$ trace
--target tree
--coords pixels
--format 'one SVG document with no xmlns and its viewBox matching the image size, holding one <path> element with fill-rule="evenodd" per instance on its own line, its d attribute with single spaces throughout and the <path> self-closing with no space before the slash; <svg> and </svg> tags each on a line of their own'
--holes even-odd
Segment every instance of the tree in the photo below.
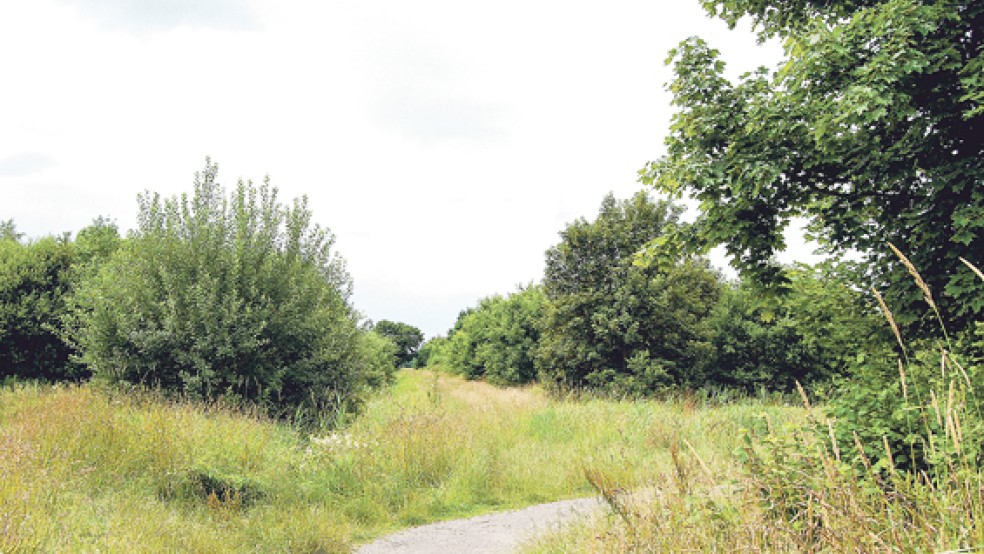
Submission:
<svg viewBox="0 0 984 554">
<path fill-rule="evenodd" d="M 263 404 L 275 413 L 340 409 L 357 400 L 365 386 L 392 373 L 392 368 L 379 367 L 392 357 L 375 355 L 378 347 L 392 348 L 388 340 L 370 338 L 358 325 L 358 316 L 349 303 L 351 280 L 334 248 L 334 235 L 314 223 L 304 197 L 287 206 L 277 201 L 277 190 L 266 182 L 259 186 L 241 180 L 229 196 L 216 179 L 218 166 L 209 161 L 195 180 L 193 193 L 164 199 L 148 192 L 139 197 L 138 229 L 102 268 L 84 281 L 75 295 L 73 315 L 68 320 L 69 333 L 83 360 L 98 378 L 145 383 L 203 398 L 230 397 Z"/>
<path fill-rule="evenodd" d="M 454 328 L 441 346 L 441 354 L 437 355 L 446 370 L 474 379 L 483 378 L 494 384 L 503 385 L 523 384 L 535 380 L 534 353 L 539 341 L 545 298 L 541 287 L 530 285 L 504 297 L 496 295 L 482 299 L 477 306 L 461 312 Z"/>
<path fill-rule="evenodd" d="M 66 235 L 22 242 L 11 220 L 0 224 L 0 378 L 11 376 L 28 379 L 59 380 L 76 380 L 89 376 L 85 368 L 71 361 L 72 349 L 63 338 L 62 323 L 68 311 L 69 299 L 79 281 L 88 271 L 92 271 L 107 259 L 116 248 L 120 240 L 115 225 L 100 218 L 79 232 L 74 242 Z"/>
<path fill-rule="evenodd" d="M 396 362 L 399 367 L 408 367 L 414 358 L 418 349 L 423 342 L 424 336 L 420 329 L 405 323 L 381 320 L 375 324 L 374 329 L 376 333 L 393 341 L 396 346 Z"/>
<path fill-rule="evenodd" d="M 78 367 L 71 367 L 69 360 L 71 349 L 62 340 L 59 333 L 60 319 L 65 312 L 65 302 L 72 285 L 72 267 L 75 261 L 75 252 L 72 243 L 50 237 L 22 244 L 13 240 L 0 239 L 0 378 L 11 376 L 30 379 L 59 380 L 83 376 Z"/>
<path fill-rule="evenodd" d="M 845 376 L 861 356 L 891 360 L 893 340 L 876 308 L 865 302 L 861 293 L 849 286 L 849 267 L 827 262 L 813 266 L 799 264 L 785 269 L 790 280 L 788 293 L 775 296 L 763 296 L 752 283 L 744 282 L 726 288 L 708 321 L 708 336 L 711 352 L 704 362 L 701 372 L 707 383 L 753 392 L 758 389 L 792 391 L 797 381 L 816 392 L 835 378 Z"/>
<path fill-rule="evenodd" d="M 793 217 L 808 217 L 810 231 L 830 253 L 860 251 L 865 257 L 867 276 L 884 291 L 900 322 L 926 330 L 922 294 L 888 248 L 889 242 L 908 255 L 932 290 L 944 292 L 937 299 L 950 330 L 964 330 L 984 313 L 984 285 L 958 260 L 962 257 L 980 265 L 984 244 L 984 63 L 980 54 L 984 30 L 984 4 L 975 0 L 868 0 L 857 2 L 817 0 L 702 0 L 705 10 L 733 25 L 748 15 L 762 36 L 784 39 L 785 58 L 774 72 L 763 68 L 744 76 L 736 86 L 725 79 L 719 54 L 698 37 L 686 40 L 670 54 L 676 76 L 670 87 L 679 111 L 674 115 L 665 156 L 644 167 L 641 180 L 675 196 L 693 195 L 703 211 L 694 227 L 678 230 L 675 237 L 696 250 L 723 243 L 737 269 L 763 283 L 782 284 L 784 275 L 771 256 L 784 247 L 782 232 Z"/>
<path fill-rule="evenodd" d="M 7 219 L 9 220 L 0 221 L 0 241 L 13 240 L 11 241 L 19 242 L 23 237 L 23 233 L 18 232 L 15 224 L 12 219 Z"/>
<path fill-rule="evenodd" d="M 548 250 L 543 285 L 547 300 L 537 362 L 542 377 L 564 388 L 590 386 L 632 393 L 645 393 L 676 385 L 692 384 L 696 377 L 692 371 L 708 348 L 703 339 L 705 319 L 718 299 L 721 286 L 718 277 L 703 260 L 689 258 L 652 264 L 637 264 L 635 255 L 645 244 L 657 238 L 678 222 L 681 208 L 665 201 L 653 201 L 643 192 L 622 202 L 609 195 L 603 202 L 597 219 L 592 223 L 582 219 L 569 225 L 561 234 L 562 242 Z"/>
</svg>

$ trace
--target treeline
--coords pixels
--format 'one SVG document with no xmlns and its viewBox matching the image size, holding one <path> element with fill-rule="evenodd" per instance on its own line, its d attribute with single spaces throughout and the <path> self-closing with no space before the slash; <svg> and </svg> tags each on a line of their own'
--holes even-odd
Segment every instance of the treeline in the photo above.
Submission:
<svg viewBox="0 0 984 554">
<path fill-rule="evenodd" d="M 859 267 L 848 263 L 798 264 L 785 268 L 787 282 L 783 288 L 766 291 L 747 280 L 728 281 L 699 256 L 645 256 L 639 254 L 669 232 L 680 229 L 681 207 L 640 193 L 625 201 L 606 196 L 594 221 L 577 220 L 562 230 L 560 242 L 547 251 L 543 281 L 505 296 L 493 296 L 462 312 L 448 336 L 431 340 L 422 347 L 420 361 L 471 378 L 483 378 L 498 384 L 519 384 L 537 380 L 562 389 L 588 388 L 637 395 L 677 389 L 733 389 L 745 392 L 794 390 L 797 382 L 820 392 L 837 378 L 847 375 L 863 360 L 895 364 L 895 339 L 875 300 L 854 286 L 862 278 Z"/>
<path fill-rule="evenodd" d="M 82 380 L 92 378 L 114 383 L 137 383 L 205 400 L 220 398 L 263 406 L 270 414 L 318 417 L 357 406 L 365 391 L 389 381 L 397 365 L 421 342 L 392 335 L 406 329 L 384 321 L 380 333 L 353 308 L 350 298 L 352 283 L 329 230 L 315 224 L 305 198 L 282 204 L 273 186 L 240 181 L 230 192 L 217 182 L 217 165 L 210 162 L 196 177 L 193 193 L 167 198 L 147 192 L 139 196 L 138 228 L 124 238 L 113 223 L 101 218 L 76 234 L 25 241 L 11 220 L 0 226 L 0 379 Z"/>
</svg>

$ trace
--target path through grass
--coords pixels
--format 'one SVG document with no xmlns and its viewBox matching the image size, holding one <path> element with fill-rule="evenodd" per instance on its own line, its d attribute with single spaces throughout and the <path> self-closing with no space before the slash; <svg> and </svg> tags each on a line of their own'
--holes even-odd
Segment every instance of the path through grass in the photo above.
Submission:
<svg viewBox="0 0 984 554">
<path fill-rule="evenodd" d="M 776 420 L 795 416 L 797 410 L 751 404 L 725 407 L 703 407 L 688 401 L 671 402 L 550 399 L 540 388 L 504 389 L 424 371 L 403 371 L 392 389 L 373 398 L 361 416 L 339 431 L 309 435 L 293 427 L 221 407 L 163 401 L 153 395 L 112 392 L 90 387 L 19 386 L 0 390 L 0 551 L 347 552 L 353 545 L 401 527 L 595 493 L 588 479 L 607 479 L 626 487 L 648 482 L 651 476 L 674 466 L 671 450 L 695 464 L 698 456 L 681 450 L 685 440 L 706 463 L 727 463 L 739 437 L 738 429 L 764 425 L 763 413 Z"/>
</svg>

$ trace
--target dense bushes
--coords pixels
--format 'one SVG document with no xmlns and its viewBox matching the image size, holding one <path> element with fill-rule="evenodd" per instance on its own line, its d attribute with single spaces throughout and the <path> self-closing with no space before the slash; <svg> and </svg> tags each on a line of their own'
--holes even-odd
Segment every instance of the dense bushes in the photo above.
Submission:
<svg viewBox="0 0 984 554">
<path fill-rule="evenodd" d="M 839 443 L 857 444 L 864 452 L 854 451 L 847 457 L 859 465 L 873 463 L 880 472 L 895 468 L 923 471 L 938 482 L 964 469 L 978 470 L 984 462 L 984 449 L 979 438 L 984 432 L 984 397 L 980 392 L 984 387 L 984 362 L 969 337 L 961 343 L 949 339 L 942 327 L 937 338 L 904 339 L 887 303 L 883 303 L 885 329 L 892 328 L 896 338 L 886 338 L 885 342 L 897 341 L 895 355 L 860 357 L 852 369 L 850 377 L 839 384 L 838 393 L 831 400 L 828 413 L 832 421 L 831 433 Z M 903 264 L 909 267 L 923 292 L 928 312 L 933 313 L 939 309 L 930 290 L 909 260 L 902 257 Z M 970 277 L 974 276 L 973 269 L 964 269 Z"/>
<path fill-rule="evenodd" d="M 68 332 L 86 364 L 96 376 L 110 380 L 145 383 L 203 398 L 223 396 L 264 403 L 274 411 L 337 409 L 357 398 L 360 391 L 370 383 L 384 381 L 393 370 L 392 344 L 357 327 L 358 316 L 349 303 L 350 279 L 333 247 L 334 238 L 327 230 L 313 224 L 304 198 L 286 206 L 278 202 L 275 187 L 241 182 L 230 195 L 216 181 L 216 165 L 209 163 L 195 181 L 194 194 L 165 199 L 147 192 L 140 196 L 138 228 L 113 258 L 82 283 L 73 301 L 74 312 L 68 321 Z"/>
<path fill-rule="evenodd" d="M 797 381 L 805 386 L 828 383 L 832 378 L 845 375 L 862 355 L 882 358 L 891 353 L 891 340 L 881 319 L 860 293 L 847 286 L 844 273 L 847 267 L 826 262 L 813 267 L 800 264 L 786 269 L 790 280 L 787 290 L 777 295 L 764 295 L 746 282 L 727 287 L 708 321 L 709 356 L 704 359 L 699 373 L 706 382 L 747 391 L 770 390 L 792 391 Z"/>
<path fill-rule="evenodd" d="M 78 233 L 74 243 L 69 236 L 43 238 L 22 243 L 20 234 L 15 231 L 12 222 L 6 222 L 0 236 L 0 380 L 6 377 L 52 380 L 80 379 L 87 376 L 87 369 L 71 360 L 72 349 L 62 338 L 61 323 L 66 314 L 68 299 L 78 281 L 104 261 L 116 248 L 120 240 L 115 226 L 101 218 Z"/>
<path fill-rule="evenodd" d="M 75 259 L 75 251 L 71 242 L 47 238 L 25 244 L 12 240 L 0 240 L 0 378 L 11 376 L 22 378 L 61 379 L 69 377 L 76 368 L 69 368 L 70 349 L 58 335 L 59 318 L 64 314 L 65 299 L 71 287 L 71 269 Z"/>
<path fill-rule="evenodd" d="M 533 357 L 540 334 L 539 328 L 545 299 L 541 287 L 529 286 L 505 297 L 495 296 L 483 299 L 476 308 L 462 312 L 451 335 L 441 347 L 441 353 L 437 358 L 447 371 L 471 378 L 484 378 L 496 384 L 517 384 L 530 382 L 536 378 Z"/>
</svg>

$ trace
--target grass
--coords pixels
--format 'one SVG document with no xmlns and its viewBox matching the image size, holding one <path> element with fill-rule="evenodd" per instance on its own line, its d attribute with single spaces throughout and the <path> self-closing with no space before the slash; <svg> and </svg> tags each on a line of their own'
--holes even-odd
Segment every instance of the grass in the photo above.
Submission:
<svg viewBox="0 0 984 554">
<path fill-rule="evenodd" d="M 642 487 L 650 477 L 673 468 L 692 473 L 704 462 L 711 467 L 729 466 L 743 428 L 762 429 L 766 422 L 800 419 L 801 409 L 753 404 L 712 407 L 687 399 L 671 402 L 588 399 L 554 400 L 536 387 L 503 389 L 425 371 L 403 371 L 392 388 L 370 401 L 362 415 L 340 430 L 310 435 L 297 428 L 221 406 L 165 401 L 149 393 L 124 393 L 87 386 L 12 385 L 0 390 L 0 552 L 182 551 L 195 552 L 341 552 L 388 531 L 416 524 L 596 493 L 591 481 L 607 480 L 627 489 Z"/>
<path fill-rule="evenodd" d="M 984 478 L 974 466 L 963 464 L 944 479 L 863 464 L 859 467 L 840 460 L 849 446 L 839 453 L 802 423 L 791 423 L 748 441 L 742 455 L 729 459 L 694 461 L 677 452 L 673 466 L 655 472 L 648 486 L 629 490 L 618 481 L 599 474 L 591 481 L 613 509 L 588 521 L 551 533 L 527 545 L 524 554 L 712 552 L 979 552 L 984 540 Z"/>
</svg>

